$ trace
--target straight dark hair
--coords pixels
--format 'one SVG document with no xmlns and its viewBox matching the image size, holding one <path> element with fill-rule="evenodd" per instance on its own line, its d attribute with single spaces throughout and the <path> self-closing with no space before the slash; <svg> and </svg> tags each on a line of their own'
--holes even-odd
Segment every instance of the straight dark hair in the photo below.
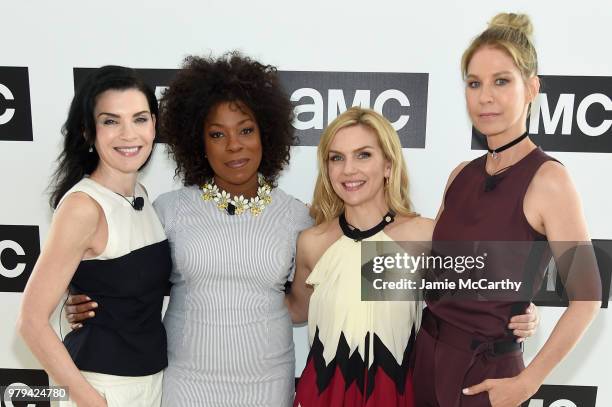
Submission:
<svg viewBox="0 0 612 407">
<path fill-rule="evenodd" d="M 55 210 L 64 194 L 85 176 L 91 174 L 97 167 L 99 160 L 99 156 L 96 150 L 88 151 L 94 144 L 96 136 L 94 111 L 98 96 L 108 90 L 120 90 L 137 89 L 144 94 L 148 102 L 150 112 L 157 119 L 155 130 L 157 134 L 158 110 L 158 103 L 154 92 L 138 75 L 134 69 L 120 66 L 109 65 L 98 68 L 91 73 L 76 92 L 70 106 L 67 119 L 62 128 L 62 133 L 64 137 L 63 149 L 57 160 L 57 168 L 53 174 L 50 186 L 50 205 Z M 151 156 L 149 156 L 141 168 L 147 164 Z"/>
</svg>

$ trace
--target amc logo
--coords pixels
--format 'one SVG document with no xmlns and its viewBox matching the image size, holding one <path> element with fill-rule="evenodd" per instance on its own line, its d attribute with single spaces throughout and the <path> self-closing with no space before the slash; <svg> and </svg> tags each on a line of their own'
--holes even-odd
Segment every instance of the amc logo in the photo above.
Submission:
<svg viewBox="0 0 612 407">
<path fill-rule="evenodd" d="M 301 145 L 316 146 L 324 128 L 348 107 L 355 106 L 374 109 L 386 117 L 398 133 L 403 147 L 425 148 L 425 140 L 428 88 L 428 73 L 335 72 L 299 71 L 280 71 L 279 75 L 282 83 L 294 106 L 295 121 L 294 126 Z"/>
<path fill-rule="evenodd" d="M 313 146 L 318 145 L 321 133 L 326 126 L 349 107 L 356 106 L 371 108 L 383 114 L 392 124 L 399 136 L 403 147 L 424 148 L 425 144 L 428 86 L 428 74 L 424 73 L 323 72 L 311 71 L 279 71 L 279 77 L 284 88 L 294 105 L 294 126 L 300 145 Z M 142 78 L 155 90 L 156 95 L 159 99 L 178 70 L 166 69 L 136 69 Z M 94 68 L 73 68 L 75 89 L 79 87 Z"/>
<path fill-rule="evenodd" d="M 549 265 L 541 289 L 536 295 L 533 301 L 537 306 L 567 307 L 569 303 L 562 281 L 554 266 Z M 612 286 L 612 240 L 594 239 L 592 241 L 594 250 L 601 279 L 602 295 L 602 308 L 608 308 L 608 302 L 611 294 Z"/>
<path fill-rule="evenodd" d="M 542 83 L 541 91 L 531 107 L 528 131 L 534 142 L 546 151 L 587 152 L 612 153 L 612 77 L 556 76 L 540 76 Z M 483 136 L 473 129 L 472 149 L 480 149 L 486 146 Z"/>
<path fill-rule="evenodd" d="M 596 407 L 597 387 L 591 386 L 573 386 L 551 385 L 543 385 L 533 397 L 528 401 L 522 404 L 522 407 Z"/>
<path fill-rule="evenodd" d="M 33 139 L 29 83 L 28 67 L 4 67 L 0 66 L 0 141 L 32 141 Z"/>
<path fill-rule="evenodd" d="M 0 292 L 23 292 L 25 286 L 40 252 L 40 245 L 39 230 L 38 226 L 4 225 L 0 225 Z"/>
<path fill-rule="evenodd" d="M 49 380 L 48 376 L 44 370 L 22 369 L 0 369 L 0 388 L 4 389 L 3 394 L 0 394 L 0 407 L 50 407 L 50 401 L 28 402 L 12 402 L 8 396 L 7 390 L 14 386 L 18 386 L 22 389 L 24 385 L 29 387 L 40 386 L 49 386 Z"/>
</svg>

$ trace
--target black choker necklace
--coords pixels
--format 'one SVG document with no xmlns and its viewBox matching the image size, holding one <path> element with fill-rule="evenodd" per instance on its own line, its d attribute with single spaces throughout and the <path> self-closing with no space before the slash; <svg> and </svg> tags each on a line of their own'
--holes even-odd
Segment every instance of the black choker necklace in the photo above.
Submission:
<svg viewBox="0 0 612 407">
<path fill-rule="evenodd" d="M 366 238 L 373 236 L 379 232 L 384 229 L 384 227 L 394 221 L 395 214 L 393 211 L 389 211 L 383 218 L 380 223 L 369 229 L 363 231 L 349 224 L 346 219 L 344 211 L 339 218 L 339 223 L 344 235 L 352 239 L 356 242 L 358 242 Z"/>
<path fill-rule="evenodd" d="M 494 149 L 490 149 L 487 147 L 488 152 L 492 154 L 492 159 L 496 159 L 499 153 L 517 144 L 529 135 L 527 131 L 520 136 L 506 144 L 498 148 Z"/>
</svg>

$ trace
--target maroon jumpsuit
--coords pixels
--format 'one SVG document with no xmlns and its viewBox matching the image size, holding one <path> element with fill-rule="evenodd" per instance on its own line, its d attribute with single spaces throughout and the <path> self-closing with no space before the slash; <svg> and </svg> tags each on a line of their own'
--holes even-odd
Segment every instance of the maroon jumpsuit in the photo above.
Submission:
<svg viewBox="0 0 612 407">
<path fill-rule="evenodd" d="M 490 406 L 487 392 L 472 396 L 462 396 L 462 389 L 477 384 L 486 379 L 517 376 L 524 368 L 521 350 L 507 325 L 511 316 L 524 313 L 529 301 L 438 301 L 428 300 L 423 322 L 417 338 L 414 359 L 414 377 L 415 405 L 419 407 L 447 407 Z M 434 246 L 436 241 L 530 241 L 543 240 L 547 238 L 532 228 L 524 215 L 523 202 L 528 187 L 536 172 L 543 163 L 554 159 L 546 154 L 539 148 L 535 148 L 521 160 L 496 177 L 493 189 L 485 188 L 489 176 L 485 171 L 486 155 L 474 160 L 464 167 L 449 186 L 444 199 L 444 209 L 433 232 Z M 520 280 L 522 276 L 508 276 Z"/>
</svg>

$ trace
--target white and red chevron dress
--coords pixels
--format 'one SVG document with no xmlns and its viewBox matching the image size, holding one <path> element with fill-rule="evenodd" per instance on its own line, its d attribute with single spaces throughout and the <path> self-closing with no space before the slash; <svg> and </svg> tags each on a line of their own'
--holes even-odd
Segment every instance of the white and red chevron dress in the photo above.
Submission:
<svg viewBox="0 0 612 407">
<path fill-rule="evenodd" d="M 310 349 L 305 368 L 297 385 L 294 407 L 355 406 L 414 407 L 411 371 L 409 367 L 410 357 L 422 310 L 421 302 L 414 301 L 361 301 L 361 243 L 343 235 L 324 252 L 306 281 L 315 288 L 310 300 L 308 321 Z M 382 231 L 365 240 L 384 241 L 393 241 Z"/>
</svg>

